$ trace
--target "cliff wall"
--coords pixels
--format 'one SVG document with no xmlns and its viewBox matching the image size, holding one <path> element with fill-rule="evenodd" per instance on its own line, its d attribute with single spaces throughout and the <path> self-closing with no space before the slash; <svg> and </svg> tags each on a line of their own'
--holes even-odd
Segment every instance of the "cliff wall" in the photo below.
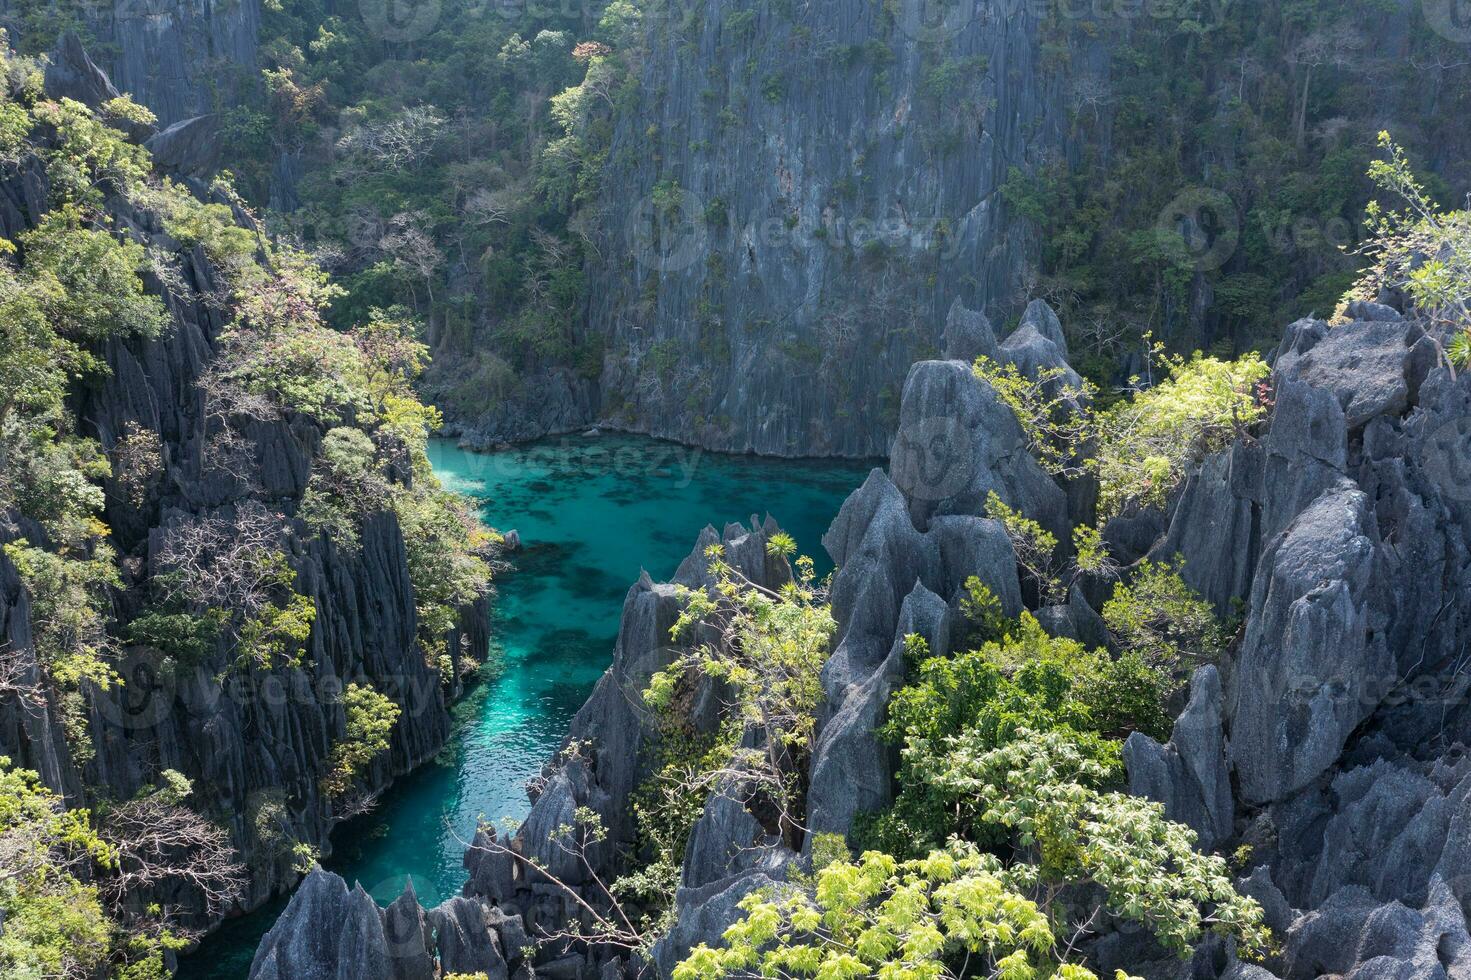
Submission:
<svg viewBox="0 0 1471 980">
<path fill-rule="evenodd" d="M 359 783 L 368 798 L 439 750 L 449 732 L 448 706 L 460 692 L 461 679 L 485 658 L 488 647 L 488 599 L 463 606 L 447 640 L 448 672 L 427 655 L 421 636 L 404 535 L 392 510 L 368 515 L 352 543 L 309 530 L 297 513 L 320 453 L 325 426 L 304 415 L 228 419 L 243 439 L 229 467 L 212 462 L 207 445 L 222 421 L 209 415 L 200 383 L 217 363 L 232 318 L 222 277 L 200 247 L 184 247 L 165 230 L 161 216 L 110 188 L 102 199 L 108 225 L 117 233 L 145 245 L 161 258 L 143 285 L 166 303 L 171 323 L 158 339 L 108 340 L 95 352 L 107 369 L 78 381 L 67 403 L 80 431 L 112 456 L 125 438 L 156 437 L 157 466 L 143 486 L 126 483 L 120 467 L 105 482 L 103 518 L 117 553 L 121 588 L 111 590 L 110 644 L 122 683 L 105 690 L 87 683 L 80 694 L 87 738 L 79 744 L 60 725 L 58 695 L 43 680 L 33 645 L 32 601 L 12 561 L 0 555 L 0 638 L 24 666 L 20 682 L 0 690 L 0 754 L 37 773 L 75 807 L 128 799 L 172 768 L 193 780 L 192 807 L 228 829 L 251 874 L 241 905 L 252 908 L 295 881 L 293 846 L 329 847 L 328 832 L 350 809 L 321 786 L 331 769 L 333 745 L 347 733 L 343 694 L 350 683 L 370 685 L 400 707 L 387 750 L 370 762 Z M 308 597 L 316 615 L 304 648 L 296 658 L 243 659 L 221 638 L 194 659 L 127 642 L 124 626 L 145 609 L 168 531 L 203 519 L 228 519 L 250 510 L 269 512 L 285 524 L 284 546 L 299 594 Z M 41 220 L 50 206 L 46 169 L 34 153 L 0 169 L 0 234 L 12 241 Z M 45 544 L 45 531 L 13 513 L 0 513 L 0 540 Z M 183 894 L 157 896 L 186 909 L 200 905 Z M 229 208 L 231 202 L 196 185 L 199 196 Z M 258 231 L 251 216 L 236 210 L 241 225 Z M 91 79 L 105 93 L 105 78 Z"/>
</svg>

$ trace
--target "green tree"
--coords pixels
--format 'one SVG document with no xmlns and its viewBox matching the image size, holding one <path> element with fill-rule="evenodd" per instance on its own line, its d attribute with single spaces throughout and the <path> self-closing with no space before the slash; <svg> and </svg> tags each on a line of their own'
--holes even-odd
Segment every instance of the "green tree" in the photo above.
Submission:
<svg viewBox="0 0 1471 980">
<path fill-rule="evenodd" d="M 726 776 L 755 785 L 779 809 L 778 830 L 794 840 L 801 836 L 801 803 L 797 777 L 811 753 L 816 732 L 816 711 L 822 697 L 820 675 L 835 627 L 824 591 L 815 581 L 812 562 L 805 555 L 797 560 L 798 577 L 775 590 L 751 582 L 725 559 L 722 545 L 712 545 L 704 553 L 713 584 L 709 589 L 680 587 L 679 595 L 685 606 L 671 632 L 675 639 L 690 639 L 713 624 L 719 638 L 700 644 L 651 677 L 644 699 L 657 710 L 669 707 L 681 678 L 693 673 L 718 680 L 729 686 L 735 718 L 759 732 L 759 747 L 734 750 L 725 767 L 702 775 L 706 786 L 715 786 Z M 767 542 L 772 555 L 785 556 L 795 547 L 789 535 L 777 535 Z"/>
<path fill-rule="evenodd" d="M 1381 189 L 1397 195 L 1406 204 L 1402 212 L 1386 208 L 1377 202 L 1369 202 L 1368 211 L 1373 236 L 1364 248 L 1376 261 L 1355 286 L 1349 297 L 1376 300 L 1381 289 L 1401 290 L 1407 293 L 1421 313 L 1451 332 L 1451 340 L 1441 349 L 1453 369 L 1471 367 L 1471 272 L 1471 212 L 1464 210 L 1442 211 L 1412 169 L 1403 148 L 1394 143 L 1387 131 L 1380 134 L 1379 144 L 1386 157 L 1372 162 L 1368 174 Z"/>
<path fill-rule="evenodd" d="M 334 744 L 331 755 L 331 769 L 323 781 L 324 788 L 332 797 L 342 797 L 350 790 L 354 781 L 374 759 L 389 749 L 391 733 L 401 713 L 401 708 L 390 699 L 366 684 L 350 683 L 344 695 L 345 734 Z"/>
</svg>

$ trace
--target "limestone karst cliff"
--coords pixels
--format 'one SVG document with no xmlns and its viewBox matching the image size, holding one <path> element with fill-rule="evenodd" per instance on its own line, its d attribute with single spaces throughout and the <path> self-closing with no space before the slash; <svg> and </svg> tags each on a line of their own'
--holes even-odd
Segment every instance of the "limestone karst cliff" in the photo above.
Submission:
<svg viewBox="0 0 1471 980">
<path fill-rule="evenodd" d="M 1038 245 L 999 193 L 1012 167 L 1028 172 L 1061 149 L 1063 124 L 1055 91 L 1040 67 L 1039 23 L 1028 13 L 959 4 L 954 22 L 926 23 L 916 5 L 902 6 L 897 19 L 869 2 L 856 1 L 796 7 L 757 5 L 738 18 L 716 3 L 695 11 L 704 26 L 692 46 L 671 34 L 656 42 L 645 62 L 637 103 L 617 121 L 606 179 L 610 195 L 591 279 L 589 322 L 605 336 L 606 353 L 600 385 L 603 414 L 652 433 L 721 449 L 789 455 L 877 456 L 886 452 L 908 364 L 941 347 L 940 327 L 953 300 L 1002 318 L 1018 310 L 1018 287 Z M 659 221 L 660 187 L 676 195 L 677 221 Z M 682 353 L 672 370 L 649 369 L 669 347 Z M 935 78 L 948 68 L 961 80 L 945 88 Z"/>
<path fill-rule="evenodd" d="M 437 356 L 426 387 L 465 440 L 483 446 L 606 424 L 721 449 L 785 455 L 882 456 L 893 436 L 907 366 L 941 349 L 940 320 L 956 298 L 1007 328 L 1027 297 L 1043 294 L 1068 311 L 1076 369 L 1096 379 L 1128 377 L 1147 329 L 1179 350 L 1270 346 L 1280 323 L 1314 311 L 1327 316 L 1353 269 L 1342 248 L 1360 242 L 1374 132 L 1392 122 L 1427 168 L 1453 186 L 1465 180 L 1463 40 L 1437 3 L 1150 4 L 665 2 L 573 6 L 422 3 L 333 7 L 156 1 L 83 7 L 78 19 L 96 40 L 95 58 L 166 123 L 193 124 L 169 138 L 181 171 L 226 165 L 244 192 L 329 257 L 363 305 L 420 305 Z M 46 51 L 67 17 L 32 0 L 10 0 L 4 22 Z M 425 124 L 412 166 L 363 158 L 362 145 L 414 118 Z"/>
<path fill-rule="evenodd" d="M 122 241 L 150 257 L 140 295 L 166 314 L 157 336 L 109 335 L 86 352 L 97 363 L 74 371 L 58 416 L 41 421 L 34 437 L 44 449 L 58 428 L 72 446 L 97 446 L 95 536 L 108 544 L 92 555 L 108 562 L 93 643 L 114 677 L 110 684 L 65 678 L 42 647 L 42 631 L 55 642 L 56 626 L 35 616 L 46 580 L 32 578 L 9 555 L 0 555 L 0 650 L 7 673 L 0 691 L 0 757 L 34 772 L 71 807 L 104 811 L 156 786 L 170 770 L 191 783 L 187 802 L 201 817 L 223 827 L 245 870 L 243 886 L 223 908 L 202 901 L 186 880 L 129 896 L 141 908 L 147 899 L 179 914 L 182 927 L 201 930 L 230 908 L 252 908 L 299 879 L 293 849 L 329 847 L 328 833 L 352 808 L 439 750 L 450 730 L 448 707 L 488 650 L 487 597 L 464 599 L 443 636 L 430 637 L 431 579 L 415 566 L 415 548 L 440 532 L 408 529 L 388 500 L 412 498 L 437 508 L 405 442 L 379 430 L 380 446 L 399 455 L 381 485 L 380 503 L 328 534 L 308 523 L 303 507 L 309 487 L 321 491 L 325 446 L 350 435 L 373 456 L 374 442 L 350 426 L 368 424 L 364 402 L 344 427 L 264 392 L 242 398 L 241 338 L 260 326 L 242 312 L 244 283 L 280 299 L 292 295 L 257 221 L 233 199 L 196 181 L 184 187 L 96 162 L 104 157 L 147 163 L 135 145 L 151 137 L 154 127 L 135 120 L 128 135 L 106 131 L 83 105 L 50 100 L 88 98 L 94 108 L 118 93 L 83 52 L 60 78 L 52 71 L 46 92 L 26 92 L 40 122 L 14 157 L 0 164 L 0 233 L 26 263 L 42 247 L 29 236 L 44 222 L 74 220 L 99 242 Z M 142 635 L 136 625 L 163 608 L 168 625 L 211 623 L 208 610 L 159 606 L 161 582 L 211 577 L 236 586 L 252 573 L 228 565 L 253 534 L 281 556 L 267 597 L 289 596 L 307 628 L 261 653 L 246 655 L 225 631 Z M 49 492 L 15 438 L 21 411 L 10 394 L 0 542 L 61 553 L 42 519 L 30 517 Z M 327 789 L 349 721 L 343 695 L 354 684 L 383 695 L 398 711 L 383 751 L 345 774 L 343 793 Z M 337 336 L 312 333 L 310 303 L 276 323 L 276 344 L 289 345 L 296 317 L 307 324 L 297 338 Z M 88 177 L 81 207 L 61 185 L 79 170 Z M 191 565 L 179 566 L 180 538 L 200 542 Z M 237 244 L 229 262 L 210 257 L 222 237 Z M 239 269 L 259 267 L 260 278 L 241 280 Z M 30 353 L 21 346 L 6 348 L 18 361 Z M 13 82 L 25 70 L 8 60 Z"/>
<path fill-rule="evenodd" d="M 1471 380 L 1439 362 L 1424 325 L 1383 306 L 1363 304 L 1347 324 L 1304 321 L 1291 325 L 1274 358 L 1274 408 L 1264 432 L 1205 460 L 1155 522 L 1143 551 L 1182 556 L 1184 577 L 1224 611 L 1239 607 L 1243 626 L 1219 664 L 1198 668 L 1166 745 L 1136 732 L 1124 748 L 1130 791 L 1162 801 L 1170 817 L 1196 829 L 1200 847 L 1241 854 L 1240 887 L 1259 901 L 1281 948 L 1257 965 L 1237 961 L 1230 946 L 1207 940 L 1185 961 L 1168 955 L 1143 932 L 1100 925 L 1084 944 L 1091 966 L 1148 977 L 1308 978 L 1460 975 L 1471 967 L 1463 805 L 1468 779 L 1462 759 L 1471 730 L 1462 668 L 1471 620 L 1471 545 L 1466 476 Z M 849 498 L 823 542 L 838 566 L 831 594 L 838 634 L 824 673 L 819 736 L 808 773 L 810 830 L 849 833 L 855 815 L 893 800 L 894 759 L 875 735 L 890 694 L 904 679 L 904 637 L 918 633 L 939 653 L 951 647 L 964 577 L 979 575 L 1010 612 L 1023 603 L 1011 543 L 977 505 L 977 490 L 990 487 L 1039 520 L 1066 519 L 1064 495 L 1015 445 L 1014 418 L 961 362 L 922 362 L 910 371 L 893 459 Z M 569 735 L 593 753 L 552 767 L 529 817 L 509 843 L 578 885 L 576 869 L 548 838 L 582 806 L 600 813 L 614 842 L 629 843 L 630 792 L 647 769 L 654 730 L 621 693 L 671 656 L 662 637 L 675 613 L 669 588 L 642 581 L 629 592 L 615 661 Z M 696 942 L 717 942 L 742 897 L 802 869 L 807 855 L 772 837 L 757 813 L 717 793 L 707 805 L 685 852 L 674 923 L 650 954 L 661 976 Z M 526 933 L 553 932 L 580 911 L 482 838 L 466 854 L 466 898 L 481 904 L 482 947 L 510 957 Z M 395 972 L 393 942 L 372 939 L 350 954 L 322 949 L 305 910 L 293 904 L 263 948 L 254 976 L 277 977 L 270 963 L 310 962 L 325 975 L 347 963 L 370 965 L 365 975 L 429 977 L 429 972 Z M 552 945 L 537 960 L 558 976 L 614 976 L 626 969 L 616 950 Z M 1076 589 L 1065 605 L 1038 610 L 1039 619 L 1061 635 L 1096 636 L 1101 625 L 1082 592 Z M 758 545 L 775 527 L 727 528 L 725 547 L 756 576 L 773 573 Z M 708 530 L 676 580 L 697 583 Z M 616 847 L 599 852 L 598 874 L 614 872 Z M 399 904 L 367 923 L 403 919 Z M 495 977 L 509 968 L 487 953 Z"/>
<path fill-rule="evenodd" d="M 12 43 L 19 46 L 32 28 L 45 34 L 68 22 L 67 14 L 75 14 L 77 24 L 88 32 L 90 51 L 120 91 L 129 94 L 157 114 L 161 128 L 228 108 L 258 84 L 257 72 L 261 6 L 258 0 L 204 0 L 180 3 L 175 0 L 118 0 L 77 6 L 74 11 L 54 4 L 49 16 L 30 3 L 13 1 L 0 4 L 0 15 L 10 27 Z"/>
</svg>

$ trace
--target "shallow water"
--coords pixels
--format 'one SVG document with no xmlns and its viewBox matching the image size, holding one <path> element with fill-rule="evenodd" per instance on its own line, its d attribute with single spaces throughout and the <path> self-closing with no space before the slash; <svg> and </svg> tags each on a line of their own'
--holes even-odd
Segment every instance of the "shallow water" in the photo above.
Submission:
<svg viewBox="0 0 1471 980">
<path fill-rule="evenodd" d="M 408 876 L 426 907 L 458 892 L 464 879 L 460 858 L 479 817 L 522 819 L 529 808 L 523 785 L 559 747 L 570 720 L 611 660 L 623 597 L 643 567 L 657 580 L 667 579 L 692 548 L 700 529 L 772 514 L 825 573 L 832 566 L 819 541 L 847 494 L 863 481 L 868 465 L 717 455 L 641 437 L 608 435 L 559 439 L 492 454 L 469 453 L 442 439 L 430 444 L 430 460 L 445 485 L 481 500 L 483 518 L 495 528 L 519 530 L 524 548 L 512 557 L 516 569 L 499 580 L 491 627 L 496 651 L 483 679 L 455 709 L 455 733 L 438 759 L 403 777 L 385 794 L 376 812 L 338 828 L 326 867 L 363 886 L 385 905 L 400 893 Z M 238 980 L 246 976 L 255 946 L 285 905 L 285 899 L 228 924 L 182 964 L 185 980 Z"/>
</svg>

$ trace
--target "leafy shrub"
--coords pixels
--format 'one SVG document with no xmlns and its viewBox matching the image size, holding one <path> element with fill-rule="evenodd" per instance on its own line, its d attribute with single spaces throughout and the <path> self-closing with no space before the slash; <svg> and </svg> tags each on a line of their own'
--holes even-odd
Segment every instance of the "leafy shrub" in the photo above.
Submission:
<svg viewBox="0 0 1471 980">
<path fill-rule="evenodd" d="M 810 755 L 816 731 L 816 711 L 822 697 L 820 675 L 835 627 L 823 588 L 816 583 L 812 562 L 805 556 L 797 560 L 798 577 L 775 591 L 753 583 L 725 560 L 722 545 L 712 545 L 705 551 L 706 562 L 714 584 L 710 589 L 680 587 L 678 594 L 685 606 L 670 633 L 674 639 L 692 639 L 703 624 L 713 624 L 719 633 L 714 641 L 700 644 L 651 677 L 643 699 L 658 711 L 671 707 L 680 680 L 693 674 L 714 678 L 728 686 L 734 723 L 752 726 L 760 735 L 756 749 L 733 749 L 722 767 L 699 775 L 704 787 L 714 787 L 727 777 L 757 785 L 779 811 L 778 828 L 784 835 L 799 835 L 801 826 L 799 774 Z M 766 543 L 772 556 L 790 554 L 795 545 L 789 536 L 780 534 Z"/>
<path fill-rule="evenodd" d="M 186 664 L 198 663 L 213 649 L 225 620 L 222 610 L 212 609 L 200 616 L 185 612 L 164 612 L 151 608 L 129 623 L 125 633 L 130 643 L 152 647 Z"/>
<path fill-rule="evenodd" d="M 1006 744 L 1021 730 L 1065 730 L 1099 766 L 1109 782 L 1121 777 L 1120 737 L 1136 729 L 1161 738 L 1168 734 L 1169 722 L 1162 707 L 1169 680 L 1132 655 L 1114 659 L 1105 651 L 1089 651 L 1072 639 L 1050 637 L 1030 614 L 1025 613 L 997 640 L 953 657 L 930 657 L 921 637 L 909 639 L 913 681 L 894 693 L 880 737 L 900 747 L 903 762 L 899 793 L 891 812 L 874 819 L 869 839 L 900 855 L 914 855 L 944 842 L 953 834 L 973 834 L 976 826 L 965 802 L 933 778 L 953 739 L 963 736 L 989 748 Z"/>
<path fill-rule="evenodd" d="M 1115 577 L 1118 566 L 1112 559 L 1098 529 L 1084 525 L 1075 526 L 1072 536 L 1072 557 L 1065 560 L 1059 552 L 1059 539 L 1040 524 L 1004 503 L 998 494 L 991 492 L 986 500 L 986 515 L 1001 524 L 1010 542 L 1025 584 L 1034 588 L 1037 600 L 1046 605 L 1065 603 L 1072 586 L 1085 574 L 1105 579 Z"/>
<path fill-rule="evenodd" d="M 1193 466 L 1209 455 L 1227 448 L 1240 432 L 1265 418 L 1265 408 L 1257 399 L 1256 386 L 1270 374 L 1267 364 L 1254 353 L 1232 362 L 1196 355 L 1188 360 L 1177 358 L 1167 361 L 1168 377 L 1151 387 L 1138 390 L 1132 399 L 1119 402 L 1098 418 L 1097 446 L 1092 467 L 1100 482 L 1099 515 L 1103 521 L 1132 504 L 1161 507 Z"/>
<path fill-rule="evenodd" d="M 344 695 L 345 735 L 333 745 L 330 772 L 323 780 L 324 790 L 330 795 L 339 797 L 347 793 L 354 781 L 378 755 L 389 749 L 390 735 L 401 713 L 401 708 L 387 697 L 365 684 L 350 683 Z"/>
<path fill-rule="evenodd" d="M 1008 832 L 1017 854 L 1030 858 L 1037 886 L 1045 890 L 1050 885 L 1092 885 L 1103 889 L 1102 908 L 1112 915 L 1144 925 L 1162 944 L 1184 958 L 1207 930 L 1235 938 L 1244 955 L 1264 954 L 1270 942 L 1260 905 L 1236 893 L 1225 859 L 1196 851 L 1196 834 L 1186 826 L 1166 821 L 1162 804 L 1125 794 L 1099 790 L 1111 773 L 1066 731 L 1036 732 L 1022 728 L 1008 743 L 994 747 L 969 732 L 956 741 L 935 777 L 938 784 L 966 802 L 982 824 Z"/>
<path fill-rule="evenodd" d="M 1081 456 L 1093 435 L 1093 416 L 1089 408 L 1098 398 L 1097 387 L 1085 381 L 1079 387 L 1065 381 L 1067 371 L 1062 368 L 1043 368 L 1033 377 L 1026 375 L 1013 363 L 995 361 L 983 355 L 976 360 L 973 369 L 976 376 L 990 386 L 1015 415 L 1028 440 L 1028 449 L 1048 471 L 1057 475 L 1078 475 L 1086 470 Z"/>
<path fill-rule="evenodd" d="M 1371 162 L 1368 175 L 1381 188 L 1400 197 L 1407 204 L 1404 212 L 1387 209 L 1377 202 L 1370 202 L 1368 213 L 1373 238 L 1364 247 L 1376 260 L 1346 298 L 1375 300 L 1383 289 L 1398 289 L 1408 293 L 1420 312 L 1452 330 L 1452 338 L 1444 353 L 1454 369 L 1471 367 L 1471 211 L 1442 211 L 1412 170 L 1404 152 L 1385 131 L 1379 134 L 1379 146 L 1387 158 Z"/>
<path fill-rule="evenodd" d="M 62 207 L 49 212 L 37 227 L 19 236 L 26 255 L 25 271 L 42 293 L 45 312 L 59 332 L 77 340 L 92 340 L 131 335 L 156 337 L 170 320 L 160 299 L 144 293 L 140 272 L 150 267 L 144 247 L 130 240 L 121 240 L 104 231 L 83 227 L 81 213 L 76 207 Z"/>
<path fill-rule="evenodd" d="M 720 949 L 698 945 L 674 972 L 682 980 L 740 975 L 810 975 L 833 977 L 884 975 L 953 976 L 951 964 L 979 955 L 981 968 L 996 976 L 1092 977 L 1084 967 L 1059 961 L 1055 936 L 1090 927 L 1101 913 L 1141 924 L 1171 951 L 1187 958 L 1207 931 L 1235 939 L 1239 953 L 1249 958 L 1267 953 L 1271 940 L 1258 903 L 1237 893 L 1224 858 L 1198 853 L 1194 831 L 1165 819 L 1160 803 L 1098 789 L 1114 775 L 1065 729 L 1039 732 L 1023 728 L 1004 744 L 992 746 L 979 730 L 956 737 L 931 776 L 1005 847 L 997 857 L 959 839 L 906 862 L 870 849 L 856 862 L 841 860 L 819 867 L 813 884 L 754 892 L 740 903 L 746 916 L 725 931 Z"/>
<path fill-rule="evenodd" d="M 1121 582 L 1103 608 L 1102 614 L 1109 631 L 1121 649 L 1136 653 L 1150 664 L 1172 671 L 1187 663 L 1214 662 L 1225 648 L 1227 637 L 1210 604 L 1186 584 L 1179 573 L 1180 558 L 1172 562 L 1141 561 L 1127 585 Z"/>
<path fill-rule="evenodd" d="M 34 650 L 48 681 L 66 695 L 62 700 L 62 718 L 75 758 L 83 761 L 91 757 L 91 743 L 87 735 L 86 709 L 79 696 L 85 683 L 107 690 L 119 680 L 111 665 L 112 642 L 106 630 L 111 601 L 109 589 L 121 586 L 111 547 L 99 536 L 88 553 L 56 552 L 30 545 L 25 538 L 4 545 L 4 554 L 15 566 L 32 599 L 31 617 Z"/>
<path fill-rule="evenodd" d="M 88 976 L 106 964 L 112 945 L 112 926 L 101 905 L 95 885 L 84 883 L 90 861 L 109 862 L 112 854 L 91 828 L 86 810 L 67 810 L 64 801 L 43 786 L 37 773 L 12 767 L 9 758 L 0 757 L 0 848 L 6 856 L 4 876 L 0 880 L 0 907 L 6 926 L 0 934 L 0 971 L 9 976 Z"/>
<path fill-rule="evenodd" d="M 813 976 L 829 980 L 854 980 L 865 976 L 956 978 L 950 963 L 963 961 L 988 976 L 1093 980 L 1094 974 L 1083 967 L 1059 961 L 1059 942 L 1046 911 L 1018 891 L 995 859 L 968 847 L 958 846 L 903 863 L 882 852 L 868 851 L 858 861 L 840 860 L 818 870 L 813 885 L 774 892 L 756 891 L 740 902 L 744 917 L 726 930 L 718 950 L 700 943 L 673 971 L 674 980 L 712 980 L 727 976 Z"/>
<path fill-rule="evenodd" d="M 1256 353 L 1232 362 L 1196 354 L 1190 359 L 1165 357 L 1160 366 L 1166 377 L 1151 386 L 1141 386 L 1136 377 L 1129 397 L 1101 410 L 1094 406 L 1095 389 L 1085 383 L 1081 389 L 1060 384 L 1057 371 L 1045 371 L 1031 379 L 1011 365 L 1000 366 L 982 357 L 974 367 L 977 377 L 991 385 L 1016 415 L 1028 438 L 1030 449 L 1052 474 L 1069 476 L 1091 473 L 1100 481 L 1099 520 L 1105 522 L 1131 505 L 1162 507 L 1192 467 L 1212 453 L 1226 449 L 1238 434 L 1265 418 L 1265 408 L 1258 399 L 1257 387 L 1269 375 L 1269 368 Z"/>
</svg>

